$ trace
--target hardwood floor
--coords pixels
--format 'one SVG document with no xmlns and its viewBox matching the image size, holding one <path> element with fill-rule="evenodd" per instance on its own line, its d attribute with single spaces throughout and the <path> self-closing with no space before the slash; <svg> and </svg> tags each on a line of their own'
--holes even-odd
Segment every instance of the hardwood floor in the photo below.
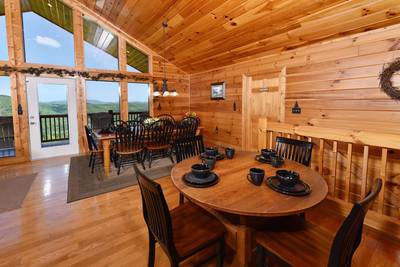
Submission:
<svg viewBox="0 0 400 267">
<path fill-rule="evenodd" d="M 69 158 L 64 157 L 4 167 L 0 167 L 0 178 L 38 173 L 21 209 L 0 214 L 0 266 L 130 266 L 141 267 L 147 266 L 147 231 L 142 216 L 139 187 L 135 186 L 75 202 L 66 205 L 66 198 L 69 164 Z M 400 266 L 400 244 L 374 232 L 366 230 L 363 241 L 354 258 L 354 266 Z M 328 228 L 335 229 L 340 223 L 337 215 L 316 209 L 307 214 L 307 218 Z M 170 208 L 178 205 L 178 193 L 168 177 L 157 180 L 162 186 Z M 161 249 L 157 247 L 156 254 L 156 266 L 169 266 L 167 259 Z"/>
</svg>

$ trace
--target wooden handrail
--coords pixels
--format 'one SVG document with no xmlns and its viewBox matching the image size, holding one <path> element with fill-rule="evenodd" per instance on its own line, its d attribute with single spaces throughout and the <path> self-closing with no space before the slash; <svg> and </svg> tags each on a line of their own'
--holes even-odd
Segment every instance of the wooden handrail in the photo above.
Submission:
<svg viewBox="0 0 400 267">
<path fill-rule="evenodd" d="M 376 214 L 376 218 L 393 218 L 391 214 L 387 208 L 391 208 L 400 209 L 384 198 L 389 195 L 387 182 L 388 176 L 388 150 L 400 150 L 400 135 L 367 131 L 362 131 L 321 127 L 316 126 L 300 125 L 271 121 L 266 118 L 260 118 L 258 132 L 258 150 L 268 147 L 273 148 L 274 136 L 277 134 L 291 138 L 314 140 L 318 144 L 318 149 L 314 155 L 318 156 L 314 162 L 314 166 L 318 169 L 319 173 L 324 176 L 327 180 L 329 188 L 329 198 L 339 201 L 351 203 L 357 195 L 357 199 L 361 199 L 367 194 L 368 186 L 371 182 L 372 177 L 368 177 L 368 169 L 370 153 L 370 147 L 375 147 L 380 149 L 380 166 L 376 163 L 379 159 L 375 157 L 375 164 L 379 169 L 379 177 L 384 181 L 378 200 L 377 211 L 370 211 Z M 363 146 L 363 150 L 362 154 L 355 157 L 354 145 L 359 145 Z M 354 173 L 354 167 L 356 163 L 362 165 L 360 174 Z M 347 146 L 339 152 L 339 147 L 338 143 L 343 143 Z M 340 156 L 343 164 L 338 165 L 338 156 Z M 338 172 L 337 167 L 342 167 L 344 171 Z M 324 155 L 329 157 L 329 160 L 324 161 Z M 355 189 L 354 185 L 359 185 L 361 189 Z M 381 230 L 387 230 L 384 226 L 380 225 Z M 323 166 L 329 161 L 329 166 Z M 398 221 L 398 226 L 400 231 L 400 221 Z M 325 172 L 328 168 L 331 172 Z"/>
<path fill-rule="evenodd" d="M 314 126 L 308 126 L 291 124 L 269 121 L 265 118 L 260 118 L 259 123 L 260 127 L 258 132 L 278 132 L 288 134 L 304 136 L 348 143 L 380 147 L 391 149 L 400 149 L 400 135 L 367 131 L 346 130 L 346 129 L 329 128 Z"/>
</svg>

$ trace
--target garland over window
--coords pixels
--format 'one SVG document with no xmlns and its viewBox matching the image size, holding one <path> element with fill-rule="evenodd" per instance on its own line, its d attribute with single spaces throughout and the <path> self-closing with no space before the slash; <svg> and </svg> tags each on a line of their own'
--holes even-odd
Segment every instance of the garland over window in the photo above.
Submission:
<svg viewBox="0 0 400 267">
<path fill-rule="evenodd" d="M 392 79 L 393 75 L 397 72 L 400 72 L 400 58 L 397 58 L 391 63 L 383 69 L 380 75 L 380 86 L 383 91 L 389 96 L 393 99 L 398 100 L 400 100 L 400 89 L 397 87 L 393 86 L 393 82 Z"/>
<path fill-rule="evenodd" d="M 111 79 L 114 81 L 122 80 L 126 79 L 138 81 L 148 81 L 151 79 L 148 77 L 144 77 L 140 75 L 134 74 L 113 73 L 105 72 L 94 74 L 89 73 L 91 72 L 85 71 L 67 70 L 67 69 L 47 67 L 33 67 L 21 68 L 13 67 L 6 65 L 2 65 L 4 66 L 0 66 L 0 72 L 3 72 L 7 74 L 18 72 L 18 73 L 36 75 L 34 76 L 39 76 L 43 74 L 53 74 L 62 77 L 68 76 L 72 77 L 76 77 L 78 76 L 83 78 L 97 81 L 98 80 L 107 79 Z"/>
</svg>

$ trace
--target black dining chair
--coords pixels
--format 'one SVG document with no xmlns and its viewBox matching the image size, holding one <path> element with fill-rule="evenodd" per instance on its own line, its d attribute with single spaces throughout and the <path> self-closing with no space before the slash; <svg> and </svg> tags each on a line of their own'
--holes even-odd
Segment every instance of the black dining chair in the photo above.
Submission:
<svg viewBox="0 0 400 267">
<path fill-rule="evenodd" d="M 156 117 L 162 120 L 169 120 L 175 124 L 176 122 L 173 116 L 169 114 L 161 114 Z"/>
<path fill-rule="evenodd" d="M 100 112 L 96 113 L 93 113 L 89 115 L 89 119 L 91 128 L 94 129 L 109 130 L 109 129 L 114 127 L 114 117 L 112 113 L 108 112 Z"/>
<path fill-rule="evenodd" d="M 312 153 L 313 143 L 305 141 L 293 139 L 282 137 L 276 137 L 276 145 L 275 149 L 278 155 L 290 160 L 293 160 L 302 164 L 306 166 L 310 166 Z"/>
<path fill-rule="evenodd" d="M 199 125 L 199 121 L 196 118 L 192 117 L 189 117 L 185 118 L 176 124 L 175 137 L 176 139 L 189 138 L 195 136 Z"/>
<path fill-rule="evenodd" d="M 176 159 L 178 163 L 185 159 L 195 156 L 199 155 L 205 151 L 204 146 L 203 137 L 204 136 L 201 135 L 197 136 L 190 136 L 192 137 L 178 139 L 175 141 L 174 148 L 176 155 Z M 183 204 L 184 200 L 184 196 L 180 192 L 179 199 L 179 204 Z"/>
<path fill-rule="evenodd" d="M 170 120 L 159 119 L 161 120 L 156 121 L 150 125 L 147 129 L 147 138 L 146 155 L 149 161 L 149 169 L 151 166 L 153 159 L 158 158 L 169 157 L 172 163 L 174 163 L 172 152 L 172 146 L 171 142 L 174 129 L 174 123 Z"/>
<path fill-rule="evenodd" d="M 101 150 L 98 148 L 98 144 L 96 142 L 91 129 L 87 126 L 85 126 L 85 130 L 87 141 L 88 148 L 89 152 L 89 167 L 91 168 L 91 172 L 93 173 L 97 158 L 102 160 L 103 152 L 103 150 Z M 102 163 L 102 161 L 101 161 L 97 163 Z"/>
<path fill-rule="evenodd" d="M 352 209 L 334 236 L 326 230 L 318 226 L 305 221 L 302 217 L 298 216 L 291 217 L 291 221 L 286 218 L 279 219 L 269 225 L 265 226 L 266 231 L 256 232 L 257 254 L 257 267 L 265 266 L 266 258 L 271 258 L 282 262 L 286 265 L 293 266 L 315 267 L 319 266 L 338 267 L 351 267 L 352 258 L 361 241 L 364 220 L 367 212 L 380 192 L 382 185 L 382 180 L 378 178 L 374 182 L 370 193 L 361 201 L 354 204 Z"/>
<path fill-rule="evenodd" d="M 223 267 L 224 249 L 224 242 L 225 228 L 219 221 L 206 211 L 190 202 L 188 202 L 169 211 L 161 186 L 139 171 L 136 165 L 134 166 L 142 197 L 143 213 L 145 221 L 147 225 L 149 238 L 149 245 L 148 266 L 153 267 L 155 256 L 155 243 L 158 242 L 160 246 L 167 255 L 170 262 L 170 266 L 175 267 L 179 266 L 180 262 L 196 254 L 207 247 L 217 244 L 217 266 Z"/>
<path fill-rule="evenodd" d="M 144 125 L 140 122 L 137 121 L 135 122 L 120 124 L 117 128 L 115 133 L 115 137 L 114 148 L 116 156 L 115 162 L 118 169 L 117 175 L 120 175 L 120 170 L 123 165 L 130 164 L 134 163 L 136 161 L 140 163 L 145 170 L 144 159 L 146 129 Z"/>
</svg>

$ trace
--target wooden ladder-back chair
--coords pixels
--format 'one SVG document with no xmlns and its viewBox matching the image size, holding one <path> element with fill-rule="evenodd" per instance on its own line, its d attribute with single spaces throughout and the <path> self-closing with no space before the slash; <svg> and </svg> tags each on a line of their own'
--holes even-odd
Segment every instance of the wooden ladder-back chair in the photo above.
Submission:
<svg viewBox="0 0 400 267">
<path fill-rule="evenodd" d="M 205 151 L 204 146 L 203 138 L 202 135 L 198 135 L 200 136 L 193 136 L 186 138 L 177 139 L 175 142 L 174 147 L 176 155 L 176 159 L 178 163 L 185 159 L 195 156 L 199 155 Z M 184 196 L 180 192 L 179 199 L 179 204 L 183 204 L 184 200 Z"/>
<path fill-rule="evenodd" d="M 195 118 L 191 117 L 186 117 L 188 118 L 184 118 L 183 120 L 176 124 L 176 129 L 175 138 L 178 139 L 185 138 L 189 138 L 195 136 L 199 125 L 199 121 Z"/>
<path fill-rule="evenodd" d="M 169 120 L 175 124 L 176 122 L 173 116 L 169 114 L 161 114 L 156 117 L 162 120 Z"/>
<path fill-rule="evenodd" d="M 287 159 L 296 161 L 306 166 L 310 166 L 312 152 L 313 144 L 312 142 L 303 141 L 299 140 L 282 137 L 276 137 L 276 148 L 277 154 Z"/>
<path fill-rule="evenodd" d="M 146 150 L 147 156 L 149 160 L 149 168 L 151 168 L 152 160 L 157 157 L 164 157 L 169 156 L 173 164 L 174 162 L 172 155 L 172 147 L 171 142 L 175 124 L 170 120 L 161 119 L 151 124 L 148 128 L 148 140 Z"/>
<path fill-rule="evenodd" d="M 116 138 L 114 146 L 115 152 L 117 156 L 116 159 L 116 165 L 118 169 L 118 175 L 120 174 L 120 170 L 122 165 L 132 163 L 136 161 L 142 164 L 143 169 L 145 169 L 143 155 L 144 157 L 146 127 L 140 122 L 134 122 L 130 123 L 126 123 L 119 125 L 116 130 Z"/>
<path fill-rule="evenodd" d="M 85 130 L 87 141 L 89 152 L 89 167 L 91 168 L 91 172 L 93 173 L 97 158 L 101 158 L 102 160 L 103 150 L 98 149 L 98 146 L 93 136 L 93 133 L 91 129 L 86 126 L 85 125 Z"/>
<path fill-rule="evenodd" d="M 314 267 L 320 266 L 337 267 L 351 267 L 352 258 L 361 241 L 364 220 L 367 212 L 380 192 L 382 185 L 382 179 L 376 179 L 369 194 L 361 201 L 354 204 L 352 209 L 334 236 L 326 230 L 320 227 L 307 222 L 299 216 L 292 217 L 292 220 L 284 220 L 279 221 L 273 225 L 265 226 L 268 230 L 256 233 L 257 253 L 257 267 L 264 266 L 266 256 L 280 260 L 291 266 Z"/>
<path fill-rule="evenodd" d="M 223 266 L 224 244 L 225 227 L 210 214 L 201 208 L 189 202 L 179 206 L 169 211 L 161 186 L 144 175 L 135 164 L 135 170 L 141 192 L 144 218 L 148 228 L 149 240 L 149 245 L 148 266 L 153 267 L 155 255 L 155 243 L 158 242 L 163 250 L 167 255 L 170 261 L 170 266 L 175 267 L 179 266 L 180 262 L 192 256 L 198 252 L 214 244 L 218 244 L 217 258 L 218 266 Z"/>
</svg>

